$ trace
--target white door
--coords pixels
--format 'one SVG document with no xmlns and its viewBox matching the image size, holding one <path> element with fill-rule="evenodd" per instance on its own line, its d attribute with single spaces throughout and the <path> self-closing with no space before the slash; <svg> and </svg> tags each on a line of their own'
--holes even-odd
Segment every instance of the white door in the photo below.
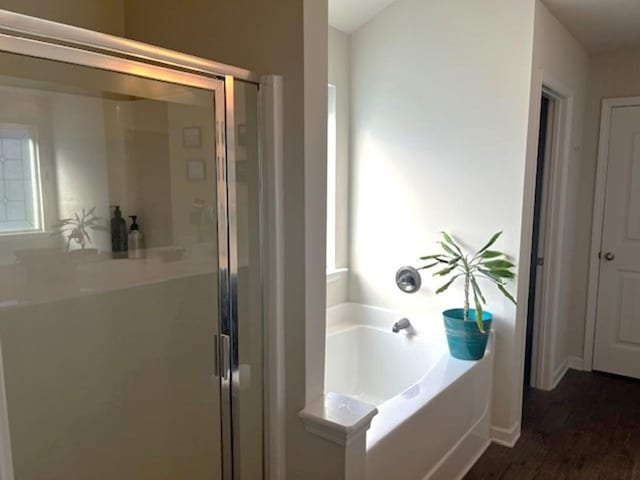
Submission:
<svg viewBox="0 0 640 480">
<path fill-rule="evenodd" d="M 632 377 L 640 378 L 640 106 L 613 107 L 611 119 L 602 243 L 593 369 Z"/>
</svg>

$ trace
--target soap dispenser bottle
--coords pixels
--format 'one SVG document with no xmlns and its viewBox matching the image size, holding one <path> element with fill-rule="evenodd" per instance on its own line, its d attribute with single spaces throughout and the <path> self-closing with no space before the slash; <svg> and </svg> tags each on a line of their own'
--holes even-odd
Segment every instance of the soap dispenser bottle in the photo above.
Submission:
<svg viewBox="0 0 640 480">
<path fill-rule="evenodd" d="M 128 241 L 128 237 L 126 221 L 122 216 L 122 213 L 119 205 L 114 205 L 112 216 L 110 223 L 111 231 L 111 237 L 113 258 L 121 258 L 127 256 Z"/>
<path fill-rule="evenodd" d="M 131 215 L 132 222 L 130 227 L 130 231 L 128 235 L 128 257 L 131 259 L 137 259 L 144 258 L 144 235 L 140 230 L 139 226 L 136 221 L 138 217 L 135 215 Z"/>
</svg>

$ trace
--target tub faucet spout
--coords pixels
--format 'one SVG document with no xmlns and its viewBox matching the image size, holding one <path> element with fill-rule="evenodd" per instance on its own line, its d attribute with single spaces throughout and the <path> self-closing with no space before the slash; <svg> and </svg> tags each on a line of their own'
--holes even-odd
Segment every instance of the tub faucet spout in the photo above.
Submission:
<svg viewBox="0 0 640 480">
<path fill-rule="evenodd" d="M 393 325 L 392 330 L 394 333 L 398 333 L 399 331 L 404 329 L 408 329 L 411 325 L 410 321 L 406 318 L 402 318 L 402 319 L 398 321 Z"/>
</svg>

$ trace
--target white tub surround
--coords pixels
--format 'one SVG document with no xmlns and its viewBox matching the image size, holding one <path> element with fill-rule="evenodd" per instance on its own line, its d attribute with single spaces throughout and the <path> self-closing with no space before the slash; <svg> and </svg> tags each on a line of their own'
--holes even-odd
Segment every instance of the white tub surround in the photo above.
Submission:
<svg viewBox="0 0 640 480">
<path fill-rule="evenodd" d="M 366 433 L 370 426 L 372 418 L 379 412 L 376 407 L 368 403 L 338 393 L 328 392 L 299 413 L 307 431 L 339 445 L 344 448 L 344 478 L 334 480 L 366 480 Z"/>
<path fill-rule="evenodd" d="M 477 362 L 454 359 L 448 354 L 441 318 L 429 319 L 408 316 L 418 334 L 391 333 L 392 324 L 403 316 L 397 312 L 356 304 L 347 304 L 329 309 L 325 387 L 348 397 L 368 402 L 376 406 L 378 410 L 366 435 L 366 480 L 404 480 L 435 479 L 450 480 L 462 478 L 490 443 L 490 408 L 493 362 L 493 341 L 491 337 L 485 357 Z"/>
</svg>

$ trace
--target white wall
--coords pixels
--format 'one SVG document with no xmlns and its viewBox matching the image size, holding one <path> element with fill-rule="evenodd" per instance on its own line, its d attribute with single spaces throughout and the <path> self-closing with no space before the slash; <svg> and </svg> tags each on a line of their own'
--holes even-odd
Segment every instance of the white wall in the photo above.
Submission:
<svg viewBox="0 0 640 480">
<path fill-rule="evenodd" d="M 582 260 L 572 255 L 578 244 L 576 232 L 577 213 L 579 208 L 578 193 L 581 187 L 580 171 L 583 163 L 582 144 L 584 119 L 587 99 L 587 87 L 589 71 L 589 58 L 587 52 L 549 11 L 541 2 L 537 0 L 536 5 L 533 64 L 532 105 L 530 120 L 530 162 L 535 166 L 537 151 L 538 127 L 539 123 L 540 81 L 548 86 L 562 89 L 571 94 L 571 117 L 570 146 L 568 155 L 560 159 L 564 167 L 558 168 L 558 174 L 565 168 L 564 179 L 565 215 L 561 224 L 562 231 L 557 233 L 563 238 L 560 255 L 561 263 L 557 266 L 559 273 L 558 308 L 555 329 L 552 333 L 555 341 L 550 352 L 552 360 L 552 373 L 561 370 L 571 356 L 581 356 L 582 337 L 579 326 L 584 324 L 584 311 L 582 316 L 573 315 L 571 299 L 572 290 L 576 284 L 580 284 L 583 277 L 576 277 L 573 273 Z M 554 202 L 556 209 L 560 207 L 561 199 L 555 197 Z"/>
<path fill-rule="evenodd" d="M 413 296 L 404 295 L 395 287 L 394 274 L 401 265 L 417 263 L 419 256 L 432 251 L 440 230 L 446 229 L 469 246 L 478 247 L 496 230 L 505 230 L 498 247 L 518 261 L 519 251 L 533 43 L 534 1 L 491 0 L 480 3 L 472 0 L 446 1 L 399 0 L 352 36 L 352 222 L 350 300 L 401 310 L 422 326 L 441 325 L 441 310 L 462 305 L 461 288 L 436 298 L 434 291 L 438 283 L 425 274 L 423 290 Z M 508 430 L 519 421 L 518 388 L 520 370 L 515 366 L 514 346 L 516 326 L 516 309 L 496 291 L 488 287 L 487 298 L 495 319 L 497 342 L 495 381 L 493 418 L 495 425 Z M 520 307 L 526 309 L 526 292 Z"/>
<path fill-rule="evenodd" d="M 349 260 L 348 256 L 349 244 L 349 180 L 350 136 L 350 36 L 330 26 L 329 30 L 328 79 L 329 83 L 336 86 L 336 268 L 348 268 Z M 348 301 L 348 274 L 344 272 L 337 275 L 335 279 L 327 284 L 327 307 Z"/>
<path fill-rule="evenodd" d="M 604 98 L 632 96 L 640 96 L 640 49 L 636 49 L 590 56 L 589 85 L 584 128 L 584 146 L 581 167 L 578 174 L 579 187 L 577 205 L 576 238 L 582 240 L 575 243 L 574 255 L 576 260 L 573 266 L 573 283 L 570 315 L 572 319 L 570 353 L 582 358 L 587 298 L 589 260 L 597 155 L 601 113 L 601 103 Z"/>
</svg>

